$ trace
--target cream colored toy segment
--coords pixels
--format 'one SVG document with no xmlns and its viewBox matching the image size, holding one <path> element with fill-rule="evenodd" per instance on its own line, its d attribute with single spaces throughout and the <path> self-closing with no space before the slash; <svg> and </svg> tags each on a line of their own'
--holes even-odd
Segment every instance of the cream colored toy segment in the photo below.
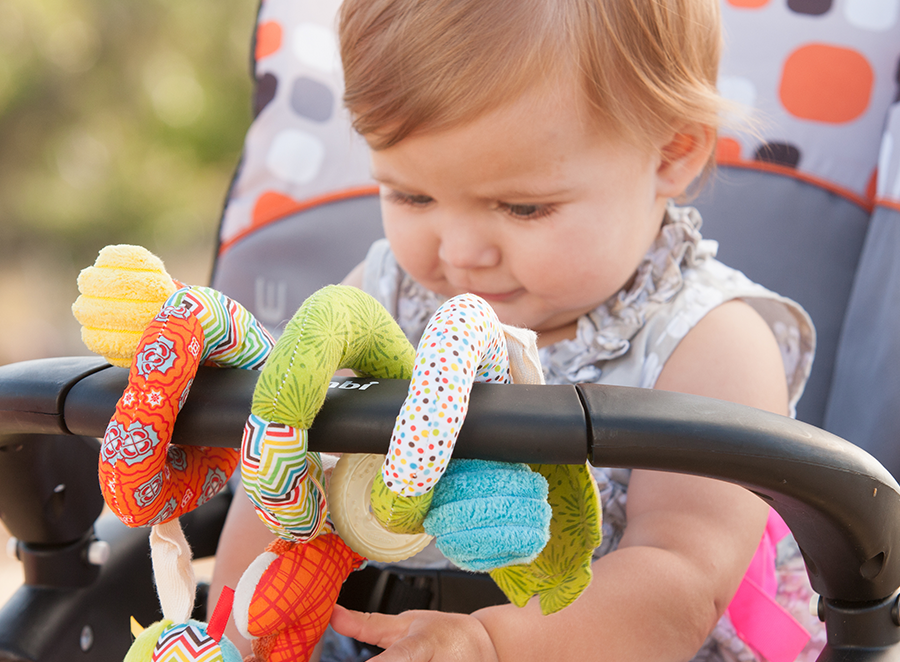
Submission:
<svg viewBox="0 0 900 662">
<path fill-rule="evenodd" d="M 343 454 L 332 473 L 327 499 L 332 520 L 339 535 L 354 552 L 373 560 L 383 562 L 395 562 L 409 558 L 424 549 L 433 538 L 426 534 L 401 534 L 388 531 L 378 521 L 369 509 L 369 499 L 375 477 L 380 471 L 385 456 L 371 454 Z"/>
</svg>

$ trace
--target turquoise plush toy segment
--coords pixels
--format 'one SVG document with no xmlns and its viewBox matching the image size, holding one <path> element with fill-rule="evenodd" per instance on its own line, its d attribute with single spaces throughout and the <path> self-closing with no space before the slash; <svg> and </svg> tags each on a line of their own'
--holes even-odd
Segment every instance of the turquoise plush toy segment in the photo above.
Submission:
<svg viewBox="0 0 900 662">
<path fill-rule="evenodd" d="M 548 490 L 546 479 L 526 465 L 466 459 L 451 461 L 444 475 L 435 487 L 431 508 L 424 522 L 425 532 L 435 537 L 436 546 L 452 562 L 463 569 L 482 572 L 505 566 L 527 563 L 535 559 L 547 543 L 552 512 L 547 500 Z"/>
</svg>

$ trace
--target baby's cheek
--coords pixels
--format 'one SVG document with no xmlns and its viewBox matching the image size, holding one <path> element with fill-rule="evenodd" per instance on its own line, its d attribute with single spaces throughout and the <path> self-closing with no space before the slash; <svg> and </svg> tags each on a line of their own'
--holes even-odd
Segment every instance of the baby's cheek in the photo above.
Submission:
<svg viewBox="0 0 900 662">
<path fill-rule="evenodd" d="M 404 231 L 396 231 L 387 235 L 395 258 L 402 269 L 417 281 L 435 278 L 439 273 L 438 242 L 428 233 L 423 230 L 411 230 Z"/>
</svg>

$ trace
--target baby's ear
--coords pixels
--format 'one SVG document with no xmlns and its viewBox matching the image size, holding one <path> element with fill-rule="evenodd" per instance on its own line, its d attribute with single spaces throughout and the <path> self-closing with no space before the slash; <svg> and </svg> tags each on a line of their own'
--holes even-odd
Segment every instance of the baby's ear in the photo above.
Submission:
<svg viewBox="0 0 900 662">
<path fill-rule="evenodd" d="M 660 160 L 657 175 L 657 188 L 659 195 L 669 198 L 676 198 L 683 194 L 694 179 L 701 173 L 708 162 L 715 144 L 715 130 L 709 126 L 697 124 L 689 124 L 683 126 L 668 139 L 660 150 Z"/>
</svg>

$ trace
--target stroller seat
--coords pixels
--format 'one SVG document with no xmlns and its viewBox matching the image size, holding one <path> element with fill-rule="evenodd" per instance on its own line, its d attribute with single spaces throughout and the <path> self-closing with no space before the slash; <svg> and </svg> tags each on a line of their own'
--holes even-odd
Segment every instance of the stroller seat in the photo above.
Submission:
<svg viewBox="0 0 900 662">
<path fill-rule="evenodd" d="M 723 93 L 760 111 L 760 137 L 724 133 L 718 152 L 719 172 L 694 202 L 704 216 L 704 236 L 721 241 L 720 258 L 766 286 L 797 300 L 809 311 L 818 329 L 818 351 L 810 382 L 798 408 L 798 419 L 837 434 L 873 454 L 893 475 L 900 475 L 900 414 L 895 404 L 900 393 L 900 333 L 900 269 L 894 266 L 900 241 L 900 106 L 896 74 L 900 59 L 900 28 L 895 3 L 843 2 L 807 0 L 722 0 L 727 42 L 720 83 Z M 221 220 L 212 285 L 242 303 L 276 334 L 308 295 L 325 284 L 339 282 L 364 256 L 371 242 L 382 236 L 377 188 L 369 177 L 367 147 L 352 131 L 340 101 L 342 90 L 333 25 L 339 1 L 267 0 L 260 5 L 254 44 L 255 115 Z M 81 459 L 58 463 L 72 448 L 72 438 L 57 434 L 92 428 L 75 404 L 58 412 L 86 379 L 116 380 L 100 361 L 76 366 L 77 377 L 63 377 L 58 363 L 0 372 L 0 401 L 15 400 L 16 415 L 0 406 L 0 516 L 20 542 L 20 555 L 26 563 L 26 585 L 0 612 L 0 660 L 120 660 L 131 639 L 127 631 L 92 629 L 92 646 L 85 651 L 79 640 L 86 626 L 127 610 L 146 623 L 157 617 L 144 531 L 129 530 L 108 519 L 91 528 L 99 512 L 98 492 L 54 494 L 55 485 L 72 483 L 72 471 L 95 471 L 97 444 L 88 433 L 78 438 Z M 228 502 L 225 496 L 197 511 L 185 523 L 196 555 L 212 555 Z M 78 577 L 53 568 L 80 567 L 82 553 L 98 538 L 113 544 L 109 562 Z M 897 490 L 891 477 L 865 455 L 848 473 L 858 473 L 866 490 Z M 60 398 L 34 409 L 30 394 L 9 395 L 24 382 L 58 385 Z M 892 559 L 875 551 L 865 573 L 877 575 Z M 888 647 L 852 659 L 900 659 L 895 648 Z M 21 438 L 22 408 L 29 412 L 29 436 Z M 3 491 L 14 475 L 24 489 Z M 32 492 L 29 506 L 20 498 L 26 485 Z M 861 617 L 848 610 L 848 622 Z"/>
</svg>

